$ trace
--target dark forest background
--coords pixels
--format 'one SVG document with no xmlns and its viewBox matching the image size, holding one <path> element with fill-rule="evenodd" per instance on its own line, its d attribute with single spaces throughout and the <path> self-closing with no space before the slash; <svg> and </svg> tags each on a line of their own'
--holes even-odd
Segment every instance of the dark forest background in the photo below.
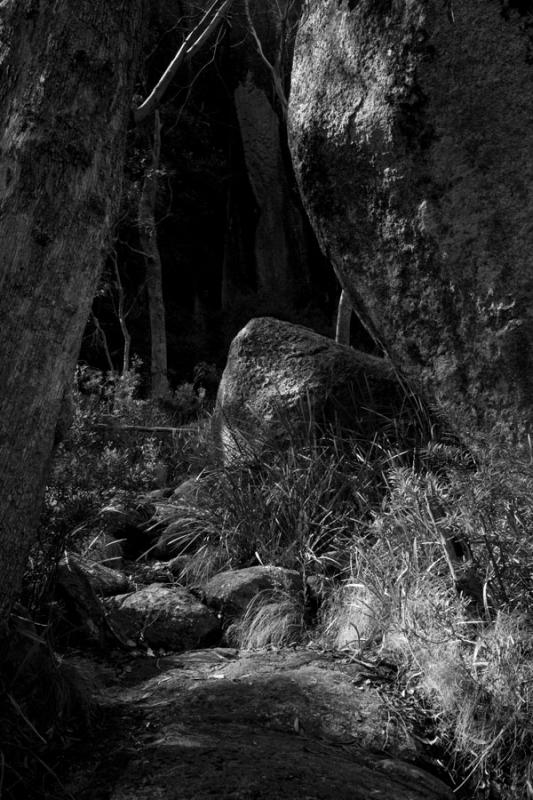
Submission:
<svg viewBox="0 0 533 800">
<path fill-rule="evenodd" d="M 285 124 L 267 68 L 258 59 L 257 46 L 244 20 L 236 16 L 230 24 L 224 25 L 213 42 L 184 65 L 161 104 L 161 153 L 155 214 L 159 252 L 161 256 L 168 353 L 168 377 L 171 388 L 181 381 L 192 381 L 195 366 L 202 362 L 222 368 L 232 336 L 253 316 L 270 315 L 309 326 L 326 335 L 332 335 L 339 288 L 331 266 L 323 256 L 301 206 L 290 162 Z M 142 360 L 141 374 L 149 376 L 150 343 L 144 257 L 140 243 L 137 213 L 143 179 L 151 159 L 152 131 L 150 122 L 145 126 L 131 126 L 122 206 L 114 245 L 106 264 L 83 339 L 80 361 L 100 369 L 122 369 L 124 340 L 121 317 L 131 337 L 131 353 Z M 273 192 L 284 183 L 285 209 L 272 197 L 272 208 L 259 207 L 243 146 L 242 111 L 236 108 L 235 91 L 248 75 L 261 84 L 278 117 L 280 151 L 279 174 L 273 176 Z M 198 16 L 183 9 L 184 4 L 162 3 L 153 8 L 143 76 L 137 90 L 140 100 L 157 81 Z M 261 214 L 273 214 L 275 228 L 284 230 L 288 265 L 279 264 L 285 275 L 284 285 L 259 273 L 257 231 Z M 288 93 L 293 31 L 290 27 L 283 33 L 284 88 Z M 271 28 L 271 20 L 262 18 L 261 43 L 267 53 L 270 38 L 281 35 Z"/>
</svg>

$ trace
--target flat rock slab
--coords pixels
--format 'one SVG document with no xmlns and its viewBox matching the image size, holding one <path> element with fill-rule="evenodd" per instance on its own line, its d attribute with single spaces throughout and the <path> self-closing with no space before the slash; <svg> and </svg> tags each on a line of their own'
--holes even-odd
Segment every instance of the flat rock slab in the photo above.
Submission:
<svg viewBox="0 0 533 800">
<path fill-rule="evenodd" d="M 237 570 L 229 570 L 219 573 L 209 580 L 203 589 L 203 594 L 206 604 L 214 609 L 226 619 L 236 619 L 244 614 L 250 602 L 261 593 L 268 593 L 285 592 L 293 594 L 302 591 L 303 585 L 301 575 L 296 571 L 274 566 L 256 566 Z"/>
<path fill-rule="evenodd" d="M 382 699 L 387 678 L 377 667 L 368 670 L 355 663 L 308 650 L 267 651 L 240 655 L 233 649 L 217 648 L 158 659 L 138 658 L 102 675 L 98 701 L 106 711 L 107 727 L 95 732 L 94 746 L 85 744 L 78 763 L 65 780 L 67 789 L 79 800 L 200 800 L 230 798 L 245 800 L 366 800 L 376 798 L 400 800 L 452 800 L 454 794 L 444 782 L 406 760 L 423 759 L 416 738 L 410 734 L 411 721 L 405 708 L 397 717 L 390 702 Z"/>
<path fill-rule="evenodd" d="M 137 642 L 143 642 L 151 647 L 179 651 L 199 647 L 215 641 L 220 632 L 219 623 L 215 615 L 188 591 L 182 587 L 153 583 L 127 595 L 109 598 L 105 602 L 109 620 L 113 628 L 120 633 L 121 637 Z"/>
</svg>

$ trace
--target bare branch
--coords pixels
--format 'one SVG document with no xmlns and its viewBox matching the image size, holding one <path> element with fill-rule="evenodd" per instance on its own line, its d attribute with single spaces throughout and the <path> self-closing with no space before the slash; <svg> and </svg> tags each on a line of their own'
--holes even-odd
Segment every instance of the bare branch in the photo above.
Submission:
<svg viewBox="0 0 533 800">
<path fill-rule="evenodd" d="M 114 371 L 114 367 L 109 348 L 106 334 L 105 333 L 98 318 L 94 312 L 95 311 L 91 311 L 91 317 L 96 330 L 100 337 L 103 346 L 104 352 L 108 365 L 110 371 L 113 372 Z"/>
<path fill-rule="evenodd" d="M 161 100 L 166 90 L 183 62 L 194 55 L 208 40 L 215 30 L 223 15 L 234 0 L 214 0 L 204 14 L 199 22 L 187 36 L 171 62 L 150 94 L 134 112 L 134 119 L 137 124 L 141 122 L 154 112 Z"/>
<path fill-rule="evenodd" d="M 119 322 L 124 342 L 122 374 L 128 373 L 130 366 L 131 336 L 127 327 L 125 311 L 125 294 L 119 271 L 116 255 L 114 253 L 113 262 L 118 295 L 118 310 L 117 308 Z"/>
<path fill-rule="evenodd" d="M 255 42 L 257 51 L 261 59 L 270 73 L 272 78 L 274 88 L 282 110 L 284 121 L 287 118 L 288 104 L 287 96 L 283 87 L 279 72 L 268 59 L 265 54 L 250 13 L 249 0 L 244 0 L 244 8 L 250 31 Z"/>
</svg>

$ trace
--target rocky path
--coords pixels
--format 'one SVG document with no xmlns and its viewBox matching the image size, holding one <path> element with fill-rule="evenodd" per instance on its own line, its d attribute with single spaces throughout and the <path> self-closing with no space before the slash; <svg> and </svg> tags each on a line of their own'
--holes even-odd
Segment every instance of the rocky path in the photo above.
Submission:
<svg viewBox="0 0 533 800">
<path fill-rule="evenodd" d="M 421 744 L 416 735 L 417 720 L 410 716 L 408 697 L 399 708 L 389 701 L 393 678 L 384 666 L 374 666 L 306 648 L 246 653 L 227 648 L 214 648 L 158 658 L 141 655 L 124 657 L 113 666 L 94 663 L 84 656 L 73 659 L 78 669 L 91 676 L 104 721 L 91 741 L 70 756 L 73 762 L 65 786 L 76 800 L 205 800 L 209 798 L 323 800 L 369 800 L 448 800 L 454 797 L 450 788 L 431 774 L 413 764 L 421 759 Z"/>
</svg>

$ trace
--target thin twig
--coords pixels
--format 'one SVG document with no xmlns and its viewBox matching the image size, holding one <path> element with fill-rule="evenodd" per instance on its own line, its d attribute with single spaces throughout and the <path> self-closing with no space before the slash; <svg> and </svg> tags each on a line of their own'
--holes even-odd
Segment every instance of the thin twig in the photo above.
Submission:
<svg viewBox="0 0 533 800">
<path fill-rule="evenodd" d="M 126 318 L 127 314 L 125 310 L 125 294 L 118 265 L 117 257 L 115 252 L 112 259 L 114 268 L 118 297 L 118 304 L 117 313 L 124 342 L 122 373 L 124 375 L 129 371 L 130 363 L 131 335 L 127 326 Z"/>
<path fill-rule="evenodd" d="M 271 75 L 274 88 L 282 110 L 284 120 L 286 121 L 288 110 L 288 102 L 286 94 L 282 85 L 279 73 L 265 55 L 262 45 L 251 16 L 249 5 L 249 0 L 245 0 L 244 4 L 245 12 L 249 27 L 250 32 L 255 42 L 257 51 L 261 59 L 267 68 Z"/>
<path fill-rule="evenodd" d="M 457 575 L 455 569 L 449 550 L 449 545 L 441 529 L 437 523 L 433 514 L 428 498 L 426 498 L 426 508 L 434 530 L 440 540 L 443 550 L 445 558 L 452 580 L 456 584 L 457 582 Z"/>
<path fill-rule="evenodd" d="M 114 367 L 110 353 L 109 349 L 106 335 L 102 328 L 99 320 L 94 311 L 91 311 L 91 317 L 97 331 L 100 337 L 109 369 L 112 373 L 114 371 Z"/>
<path fill-rule="evenodd" d="M 8 693 L 7 696 L 9 700 L 17 712 L 22 718 L 33 732 L 43 744 L 47 745 L 47 740 L 39 733 L 31 722 L 24 713 L 20 706 L 10 693 Z"/>
</svg>

